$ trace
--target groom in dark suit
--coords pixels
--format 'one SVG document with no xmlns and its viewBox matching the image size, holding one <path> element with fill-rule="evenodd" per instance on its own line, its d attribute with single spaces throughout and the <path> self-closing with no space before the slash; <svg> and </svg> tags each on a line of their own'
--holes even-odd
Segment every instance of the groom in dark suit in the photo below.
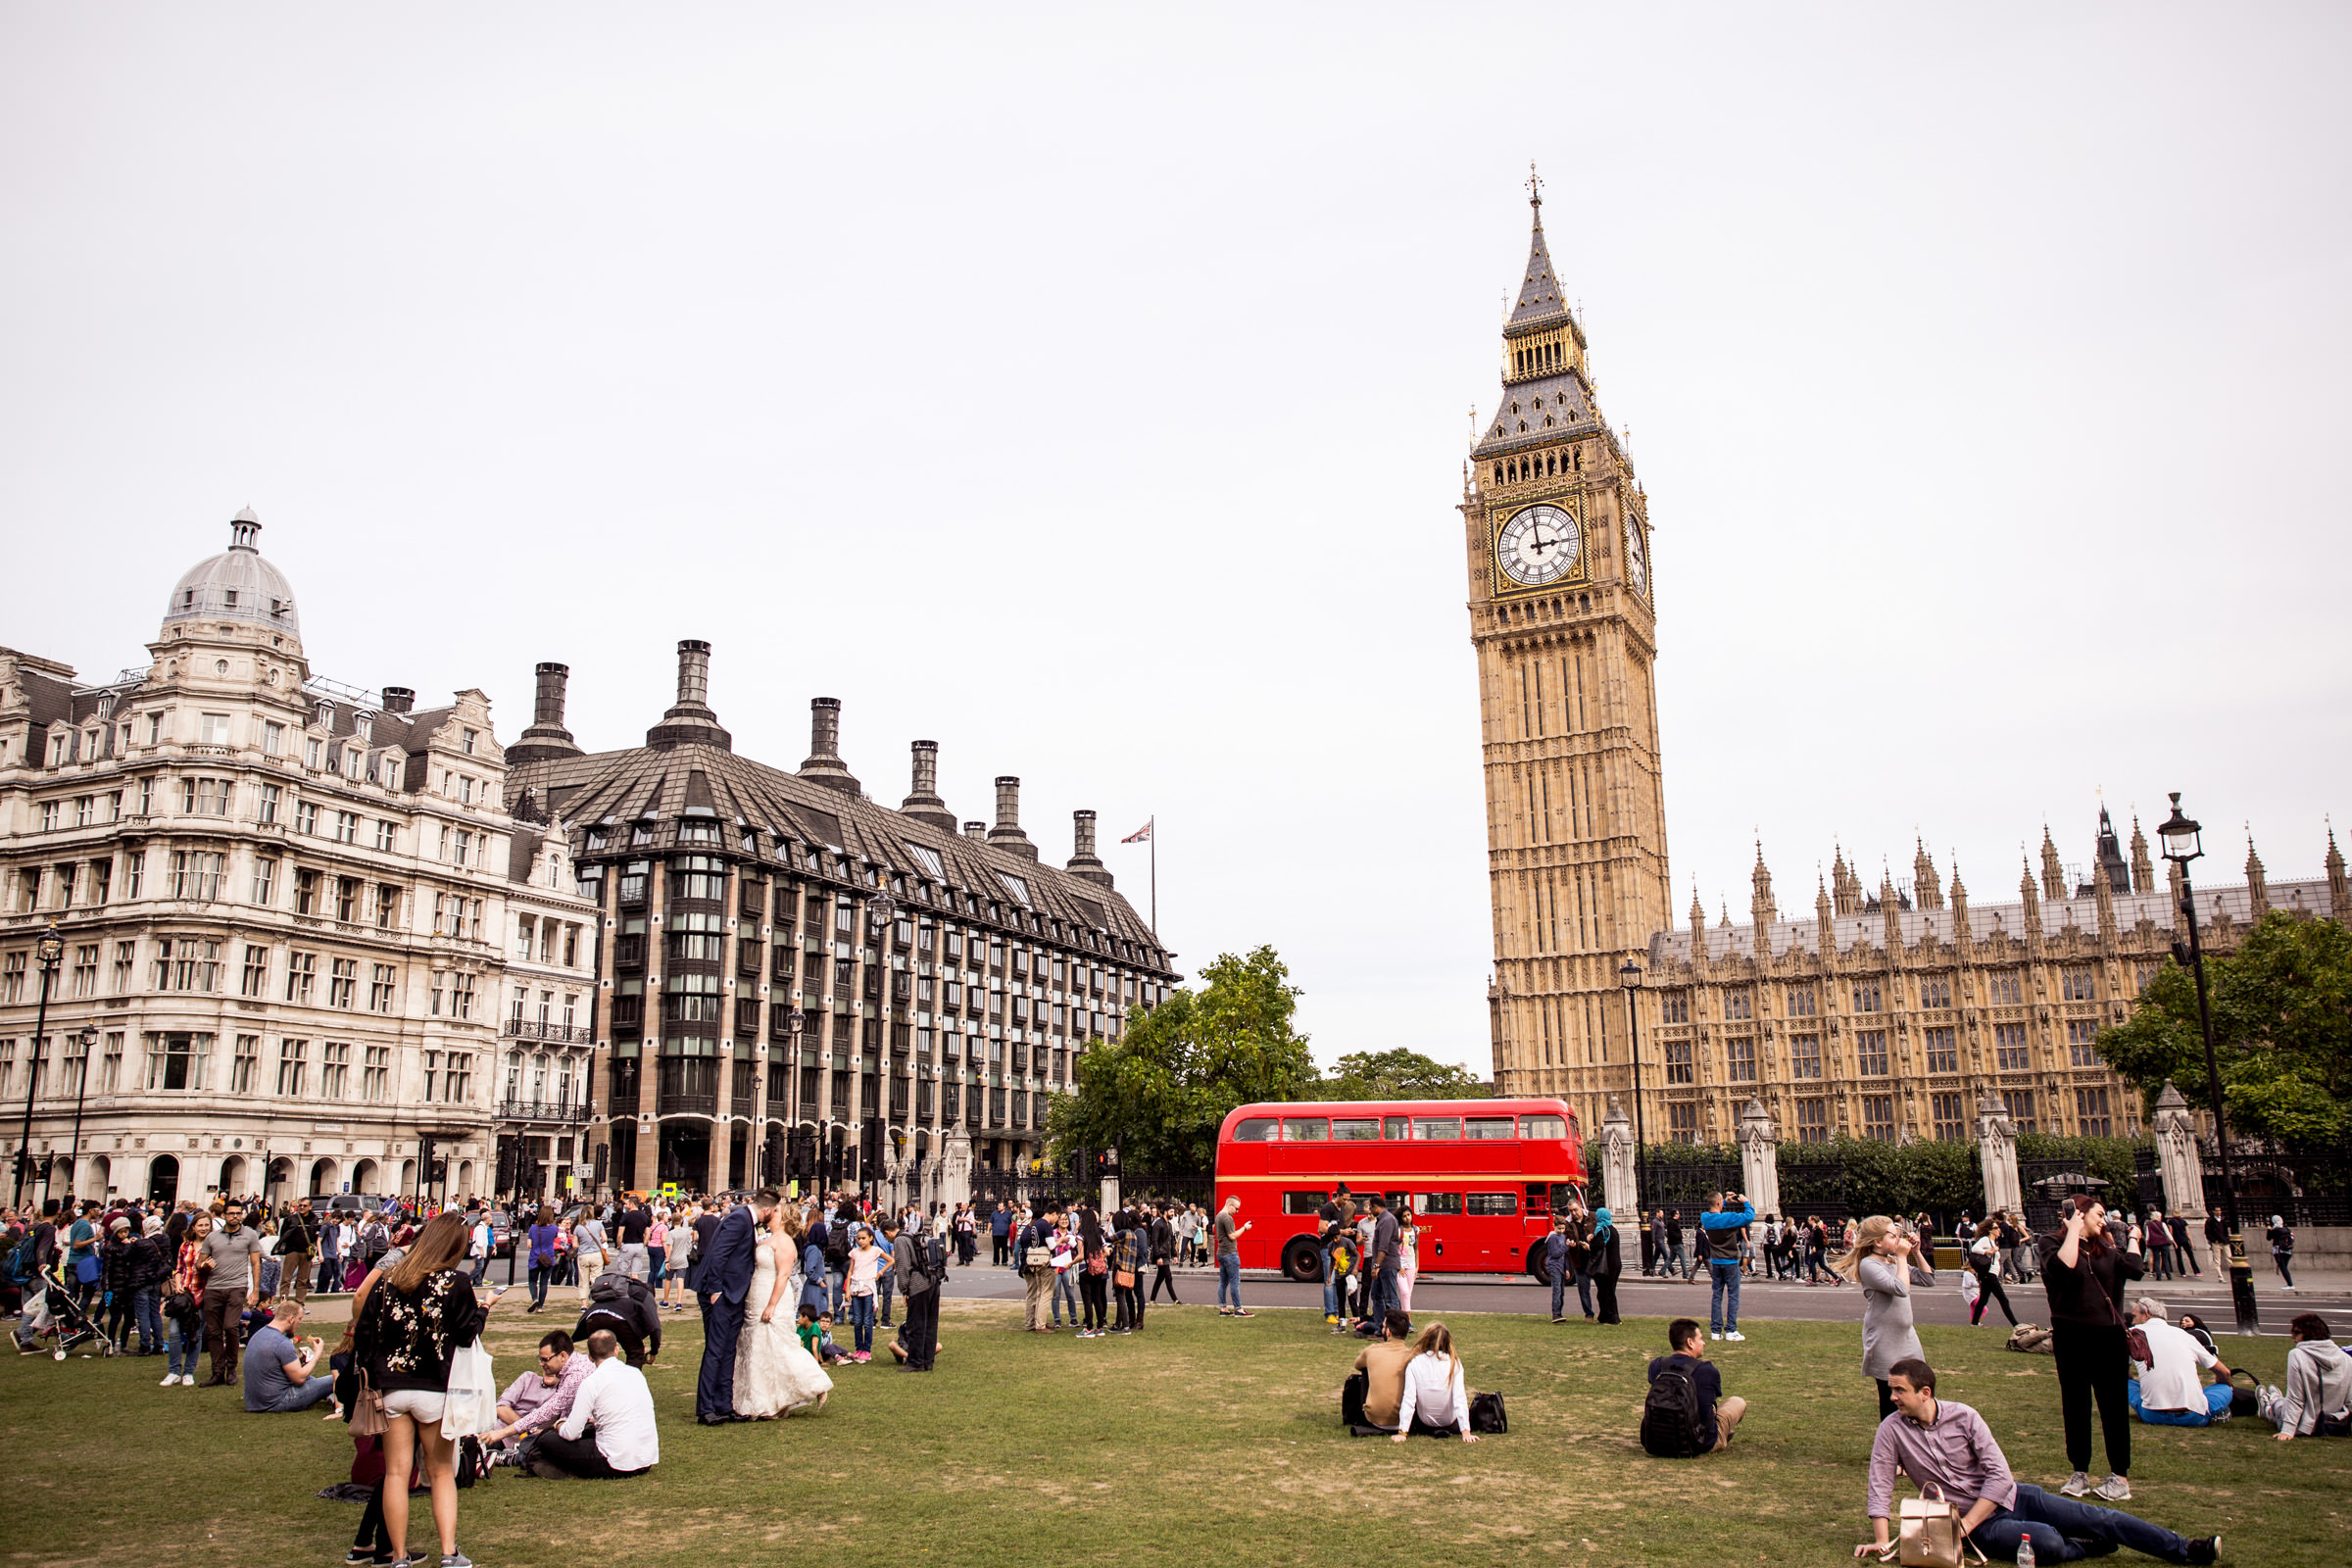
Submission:
<svg viewBox="0 0 2352 1568">
<path fill-rule="evenodd" d="M 698 1379 L 697 1415 L 702 1424 L 719 1424 L 738 1419 L 733 1410 L 733 1386 L 739 1338 L 745 1314 L 745 1299 L 757 1266 L 757 1229 L 767 1221 L 780 1197 L 774 1190 L 761 1190 L 749 1204 L 738 1205 L 724 1217 L 700 1263 L 697 1284 L 706 1330 L 705 1347 Z"/>
</svg>

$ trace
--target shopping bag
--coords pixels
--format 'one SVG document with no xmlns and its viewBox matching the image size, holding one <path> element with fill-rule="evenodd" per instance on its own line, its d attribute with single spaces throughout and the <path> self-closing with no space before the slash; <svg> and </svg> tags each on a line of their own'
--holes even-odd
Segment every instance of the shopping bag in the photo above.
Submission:
<svg viewBox="0 0 2352 1568">
<path fill-rule="evenodd" d="M 442 1425 L 443 1438 L 451 1441 L 487 1432 L 497 1425 L 496 1388 L 491 1358 L 478 1340 L 457 1350 L 451 1359 Z"/>
</svg>

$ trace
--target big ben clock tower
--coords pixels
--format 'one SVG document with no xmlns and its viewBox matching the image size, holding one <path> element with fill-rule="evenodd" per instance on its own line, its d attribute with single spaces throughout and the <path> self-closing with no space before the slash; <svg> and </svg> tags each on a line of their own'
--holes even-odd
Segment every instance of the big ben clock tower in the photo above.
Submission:
<svg viewBox="0 0 2352 1568">
<path fill-rule="evenodd" d="M 1647 505 L 1620 442 L 1600 418 L 1582 325 L 1567 306 L 1541 227 L 1541 182 L 1530 179 L 1533 238 L 1517 302 L 1504 328 L 1501 394 L 1475 440 L 1463 501 L 1472 637 L 1479 676 L 1494 944 L 1491 1019 L 1496 1093 L 1560 1095 L 1578 1104 L 1588 1132 L 1594 1130 L 1610 1096 L 1631 1090 L 1631 1055 L 1619 967 L 1630 958 L 1645 963 L 1648 938 L 1671 923 L 1654 680 L 1655 619 Z M 1654 1097 L 1661 1067 L 1652 1055 L 1644 1083 Z"/>
</svg>

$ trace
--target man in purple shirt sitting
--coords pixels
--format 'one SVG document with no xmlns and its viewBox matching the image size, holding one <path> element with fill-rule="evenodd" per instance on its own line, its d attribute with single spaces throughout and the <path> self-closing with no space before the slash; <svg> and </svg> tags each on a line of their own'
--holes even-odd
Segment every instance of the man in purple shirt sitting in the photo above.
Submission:
<svg viewBox="0 0 2352 1568">
<path fill-rule="evenodd" d="M 1981 1551 L 1990 1558 L 2014 1560 L 2020 1540 L 2031 1535 L 2036 1565 L 2076 1560 L 2124 1546 L 2174 1564 L 2210 1565 L 2218 1559 L 2220 1536 L 2190 1540 L 2128 1514 L 2082 1503 L 2015 1481 L 1985 1421 L 1971 1406 L 1936 1399 L 1934 1372 L 1922 1358 L 1908 1357 L 1893 1363 L 1886 1381 L 1897 1410 L 1883 1421 L 1874 1442 L 1869 1470 L 1868 1507 L 1874 1540 L 1856 1547 L 1856 1557 L 1874 1553 L 1891 1559 L 1889 1522 L 1896 1466 L 1924 1492 L 1931 1484 L 1963 1513 L 1962 1523 Z"/>
<path fill-rule="evenodd" d="M 481 1436 L 483 1444 L 489 1446 L 540 1435 L 569 1415 L 579 1389 L 593 1369 L 589 1357 L 575 1349 L 571 1336 L 559 1330 L 544 1335 L 538 1348 L 538 1371 L 524 1374 L 502 1396 L 498 1412 L 501 1424 Z M 520 1441 L 512 1442 L 513 1448 L 520 1450 Z"/>
</svg>

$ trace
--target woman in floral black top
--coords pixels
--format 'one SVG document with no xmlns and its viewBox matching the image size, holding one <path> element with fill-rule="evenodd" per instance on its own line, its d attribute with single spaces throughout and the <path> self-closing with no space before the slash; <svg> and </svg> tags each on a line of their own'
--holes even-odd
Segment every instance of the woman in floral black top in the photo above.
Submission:
<svg viewBox="0 0 2352 1568">
<path fill-rule="evenodd" d="M 442 1568 L 472 1568 L 456 1546 L 457 1501 L 453 1445 L 440 1431 L 451 1360 L 459 1348 L 473 1344 L 497 1293 L 477 1298 L 466 1267 L 467 1228 L 463 1215 L 451 1212 L 431 1220 L 397 1265 L 376 1278 L 355 1329 L 355 1353 L 371 1387 L 383 1396 L 386 1415 L 384 1511 L 396 1568 L 412 1562 L 406 1549 L 410 1473 L 421 1439 Z"/>
</svg>

